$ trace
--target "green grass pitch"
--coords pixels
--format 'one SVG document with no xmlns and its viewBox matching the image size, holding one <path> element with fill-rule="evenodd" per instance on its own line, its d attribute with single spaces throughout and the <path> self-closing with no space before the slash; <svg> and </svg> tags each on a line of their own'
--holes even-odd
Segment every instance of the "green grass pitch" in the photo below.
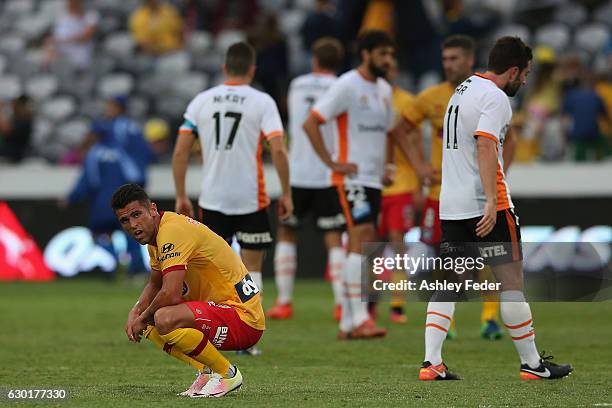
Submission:
<svg viewBox="0 0 612 408">
<path fill-rule="evenodd" d="M 222 407 L 365 406 L 452 407 L 518 407 L 612 406 L 612 303 L 541 303 L 532 305 L 539 348 L 552 352 L 560 362 L 572 362 L 575 373 L 565 380 L 521 382 L 518 378 L 518 359 L 508 336 L 498 342 L 487 342 L 478 337 L 480 304 L 458 304 L 456 314 L 459 339 L 445 343 L 445 359 L 449 366 L 466 379 L 456 382 L 419 383 L 416 378 L 423 355 L 423 332 L 425 303 L 408 303 L 409 324 L 394 327 L 387 320 L 386 305 L 381 305 L 380 322 L 390 329 L 385 340 L 342 342 L 335 340 L 337 325 L 331 318 L 332 306 L 330 286 L 324 282 L 300 281 L 296 284 L 295 317 L 290 321 L 268 321 L 268 330 L 260 344 L 265 354 L 259 357 L 227 356 L 242 370 L 245 380 L 242 390 L 219 400 L 185 399 L 174 396 L 189 386 L 193 379 L 193 370 L 165 354 L 146 341 L 136 345 L 128 342 L 123 331 L 126 314 L 140 293 L 138 288 L 112 283 L 78 280 L 46 284 L 0 283 L 0 389 L 4 392 L 12 388 L 66 388 L 71 395 L 66 401 L 39 403 L 14 403 L 0 396 L 0 405 L 12 406 L 145 407 L 217 406 Z M 269 307 L 275 296 L 272 282 L 266 281 L 265 305 Z"/>
</svg>

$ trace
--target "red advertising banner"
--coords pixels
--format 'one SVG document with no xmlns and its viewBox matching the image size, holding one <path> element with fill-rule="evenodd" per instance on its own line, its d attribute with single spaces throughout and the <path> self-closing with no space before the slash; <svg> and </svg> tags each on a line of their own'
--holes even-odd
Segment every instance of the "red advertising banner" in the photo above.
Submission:
<svg viewBox="0 0 612 408">
<path fill-rule="evenodd" d="M 45 263 L 41 252 L 36 243 L 24 229 L 8 205 L 4 202 L 0 202 L 0 281 L 5 280 L 17 280 L 46 281 L 55 279 L 55 274 L 49 269 Z"/>
</svg>

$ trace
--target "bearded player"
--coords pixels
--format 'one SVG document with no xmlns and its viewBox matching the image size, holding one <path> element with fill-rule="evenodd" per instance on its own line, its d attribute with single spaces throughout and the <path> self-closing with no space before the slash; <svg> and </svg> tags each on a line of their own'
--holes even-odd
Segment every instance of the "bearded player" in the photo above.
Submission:
<svg viewBox="0 0 612 408">
<path fill-rule="evenodd" d="M 487 72 L 470 76 L 456 88 L 447 106 L 442 137 L 443 150 L 440 213 L 442 232 L 441 254 L 449 258 L 482 257 L 492 269 L 496 279 L 500 284 L 501 316 L 520 358 L 519 378 L 526 380 L 557 379 L 569 375 L 573 368 L 569 365 L 560 365 L 549 361 L 552 357 L 539 354 L 536 347 L 532 313 L 523 293 L 522 249 L 519 223 L 505 178 L 503 149 L 512 114 L 509 98 L 514 96 L 527 79 L 531 67 L 532 51 L 517 37 L 502 37 L 496 42 L 489 55 Z M 458 296 L 457 292 L 439 290 L 433 294 L 428 305 L 425 332 L 425 359 L 419 373 L 419 380 L 456 380 L 458 376 L 449 371 L 442 358 L 442 346 L 452 319 Z"/>
<path fill-rule="evenodd" d="M 440 185 L 439 174 L 442 168 L 442 134 L 443 122 L 447 104 L 457 86 L 470 76 L 473 72 L 475 48 L 471 38 L 463 35 L 454 35 L 447 38 L 442 45 L 442 63 L 445 71 L 446 81 L 426 89 L 419 94 L 415 103 L 406 105 L 402 113 L 404 120 L 400 121 L 394 130 L 394 134 L 406 137 L 410 144 L 408 154 L 412 164 L 428 186 L 427 196 L 422 213 L 420 241 L 424 244 L 427 251 L 433 254 L 437 253 L 441 239 L 439 208 Z M 502 334 L 498 321 L 499 300 L 496 293 L 482 293 L 484 300 L 481 316 L 481 336 L 486 339 L 499 339 Z M 420 127 L 426 119 L 432 124 L 431 141 L 431 157 L 428 161 L 424 159 L 422 135 Z M 509 132 L 504 149 L 504 170 L 506 173 L 512 159 L 514 142 Z M 448 338 L 457 337 L 453 322 L 448 332 Z M 423 249 L 418 246 L 413 246 L 415 254 Z M 490 274 L 490 269 L 485 269 L 482 274 L 484 279 L 486 274 Z"/>
</svg>

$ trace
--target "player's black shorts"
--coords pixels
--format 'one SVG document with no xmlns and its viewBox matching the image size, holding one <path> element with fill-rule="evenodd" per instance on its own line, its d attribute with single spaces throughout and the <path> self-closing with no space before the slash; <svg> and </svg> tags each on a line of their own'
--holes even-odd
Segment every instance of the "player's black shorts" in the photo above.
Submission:
<svg viewBox="0 0 612 408">
<path fill-rule="evenodd" d="M 486 236 L 482 238 L 476 235 L 476 226 L 482 217 L 460 220 L 441 220 L 442 234 L 442 243 L 440 247 L 440 253 L 442 257 L 448 256 L 453 257 L 482 257 L 486 264 L 493 266 L 519 261 L 523 259 L 520 230 L 518 220 L 513 209 L 498 211 L 496 223 L 492 231 Z"/>
<path fill-rule="evenodd" d="M 262 250 L 270 247 L 273 242 L 267 208 L 256 212 L 242 215 L 229 215 L 216 211 L 200 208 L 199 214 L 201 222 L 207 226 L 214 232 L 226 240 L 231 245 L 234 235 L 241 248 L 245 249 Z"/>
<path fill-rule="evenodd" d="M 348 226 L 370 223 L 376 225 L 378 221 L 378 216 L 381 206 L 381 190 L 373 188 L 356 185 L 345 185 L 339 189 L 340 201 L 344 211 Z"/>
<path fill-rule="evenodd" d="M 288 220 L 284 222 L 284 225 L 293 228 L 300 228 L 302 220 L 306 214 L 312 211 L 315 221 L 316 227 L 323 231 L 341 231 L 345 229 L 346 221 L 341 204 L 337 187 L 319 188 L 309 188 L 291 187 L 292 197 L 294 205 L 294 213 Z"/>
</svg>

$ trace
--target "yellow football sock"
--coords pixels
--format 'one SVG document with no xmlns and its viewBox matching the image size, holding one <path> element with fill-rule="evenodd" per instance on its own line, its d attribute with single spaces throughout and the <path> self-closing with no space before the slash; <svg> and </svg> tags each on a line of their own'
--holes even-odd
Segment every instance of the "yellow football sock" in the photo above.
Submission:
<svg viewBox="0 0 612 408">
<path fill-rule="evenodd" d="M 405 292 L 399 290 L 397 291 L 392 291 L 391 296 L 391 308 L 404 308 L 405 304 Z M 392 279 L 394 283 L 399 283 L 403 278 L 404 280 L 406 275 L 404 272 L 394 271 L 392 275 Z"/>
<path fill-rule="evenodd" d="M 182 328 L 173 330 L 169 333 L 159 336 L 167 343 L 176 347 L 188 356 L 208 367 L 214 372 L 226 377 L 231 363 L 206 339 L 201 331 L 191 328 Z"/>
<path fill-rule="evenodd" d="M 482 303 L 481 324 L 489 320 L 498 320 L 499 301 L 486 301 Z"/>
<path fill-rule="evenodd" d="M 181 351 L 177 348 L 170 345 L 163 340 L 155 327 L 150 324 L 145 331 L 144 336 L 159 348 L 174 357 L 187 364 L 191 366 L 200 372 L 204 372 L 205 366 L 201 363 L 188 356 Z"/>
</svg>

